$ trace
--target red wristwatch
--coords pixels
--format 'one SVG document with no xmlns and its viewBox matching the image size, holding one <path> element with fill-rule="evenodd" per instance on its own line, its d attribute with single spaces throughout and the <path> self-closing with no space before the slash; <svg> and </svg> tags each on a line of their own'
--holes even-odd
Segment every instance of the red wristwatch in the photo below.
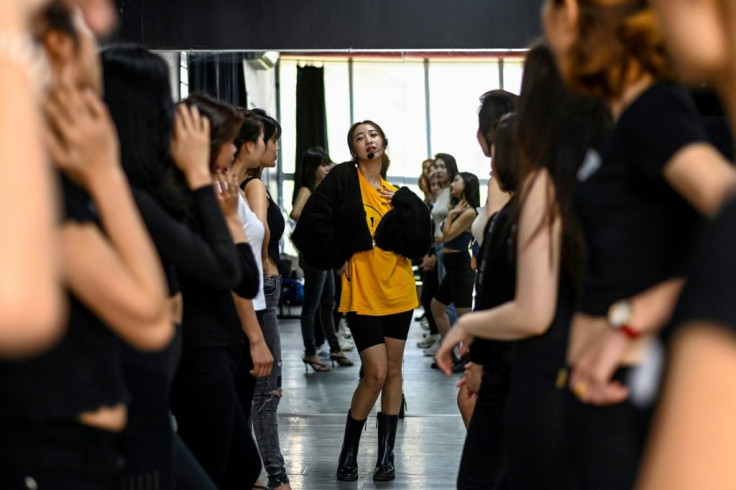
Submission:
<svg viewBox="0 0 736 490">
<path fill-rule="evenodd" d="M 615 302 L 609 309 L 607 318 L 611 328 L 623 334 L 628 338 L 633 340 L 639 338 L 642 334 L 641 332 L 634 329 L 630 326 L 630 322 L 633 315 L 633 309 L 630 301 L 626 299 Z"/>
</svg>

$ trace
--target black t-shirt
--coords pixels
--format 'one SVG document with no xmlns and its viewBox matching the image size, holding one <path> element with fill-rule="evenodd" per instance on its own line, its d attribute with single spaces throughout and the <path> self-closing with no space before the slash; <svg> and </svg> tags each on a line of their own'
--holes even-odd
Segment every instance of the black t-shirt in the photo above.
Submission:
<svg viewBox="0 0 736 490">
<path fill-rule="evenodd" d="M 663 178 L 663 169 L 677 152 L 690 144 L 708 141 L 688 92 L 673 83 L 658 83 L 649 88 L 624 111 L 610 137 L 604 145 L 599 159 L 588 157 L 578 173 L 579 181 L 574 193 L 575 206 L 587 243 L 587 259 L 581 285 L 578 310 L 588 314 L 604 317 L 610 305 L 619 300 L 630 297 L 662 281 L 682 274 L 694 229 L 699 219 L 695 211 Z"/>
<path fill-rule="evenodd" d="M 19 419 L 41 422 L 59 420 L 73 421 L 82 412 L 96 410 L 103 406 L 113 406 L 125 401 L 127 396 L 123 381 L 118 338 L 102 321 L 73 295 L 68 293 L 69 318 L 64 335 L 57 344 L 43 354 L 25 361 L 0 361 L 0 422 L 5 423 Z M 65 177 L 61 177 L 65 210 L 64 222 L 93 223 L 97 221 L 97 212 L 87 193 Z"/>
<path fill-rule="evenodd" d="M 698 242 L 688 278 L 678 303 L 671 323 L 677 327 L 690 322 L 699 320 L 719 324 L 736 333 L 736 201 L 731 201 L 721 212 L 713 223 L 706 227 Z"/>
<path fill-rule="evenodd" d="M 514 299 L 516 283 L 516 264 L 511 220 L 512 202 L 508 202 L 503 208 L 488 219 L 484 231 L 484 240 L 479 253 L 480 259 L 476 283 L 476 302 L 475 311 L 487 310 L 501 305 Z M 510 361 L 512 353 L 513 342 L 477 338 L 471 345 L 470 352 L 471 361 L 486 367 L 490 365 L 496 366 Z"/>
</svg>

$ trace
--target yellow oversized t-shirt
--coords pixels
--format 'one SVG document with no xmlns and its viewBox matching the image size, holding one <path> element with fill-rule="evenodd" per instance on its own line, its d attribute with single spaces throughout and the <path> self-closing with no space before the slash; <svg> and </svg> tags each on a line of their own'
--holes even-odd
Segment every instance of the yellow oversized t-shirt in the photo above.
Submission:
<svg viewBox="0 0 736 490">
<path fill-rule="evenodd" d="M 383 250 L 374 244 L 373 249 L 354 254 L 348 262 L 350 280 L 343 274 L 339 312 L 354 312 L 360 315 L 381 316 L 403 312 L 416 308 L 418 304 L 416 288 L 410 262 L 407 258 L 393 252 Z M 367 180 L 358 169 L 360 188 L 368 227 L 373 237 L 382 217 L 393 208 Z M 395 191 L 398 189 L 381 178 L 381 187 Z"/>
</svg>

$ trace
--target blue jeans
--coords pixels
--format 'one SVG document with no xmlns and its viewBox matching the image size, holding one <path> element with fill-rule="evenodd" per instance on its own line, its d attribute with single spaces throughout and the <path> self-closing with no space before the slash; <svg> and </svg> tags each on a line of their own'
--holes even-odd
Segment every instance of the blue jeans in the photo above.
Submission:
<svg viewBox="0 0 736 490">
<path fill-rule="evenodd" d="M 274 359 L 273 369 L 270 375 L 256 380 L 256 384 L 251 415 L 256 439 L 264 466 L 268 474 L 268 488 L 274 488 L 289 482 L 280 448 L 278 429 L 277 410 L 282 394 L 281 389 L 282 379 L 281 374 L 282 364 L 280 335 L 277 315 L 277 311 L 281 290 L 281 276 L 264 276 L 264 291 L 267 309 L 256 312 L 267 345 Z"/>
<path fill-rule="evenodd" d="M 333 312 L 335 301 L 335 284 L 334 275 L 331 270 L 327 271 L 314 269 L 305 264 L 303 268 L 304 272 L 304 302 L 301 315 L 301 328 L 306 356 L 316 354 L 315 337 L 315 324 L 318 311 L 322 328 L 329 343 L 331 352 L 335 353 L 341 350 L 335 331 Z"/>
</svg>

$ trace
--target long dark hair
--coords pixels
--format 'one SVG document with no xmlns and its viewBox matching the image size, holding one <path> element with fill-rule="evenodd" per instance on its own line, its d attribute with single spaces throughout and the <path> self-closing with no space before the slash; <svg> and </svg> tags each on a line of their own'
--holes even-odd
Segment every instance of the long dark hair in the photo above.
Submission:
<svg viewBox="0 0 736 490">
<path fill-rule="evenodd" d="M 504 192 L 516 192 L 518 185 L 519 163 L 519 149 L 516 137 L 517 133 L 517 114 L 512 112 L 504 115 L 499 118 L 493 126 L 494 138 L 493 175 L 498 180 L 499 188 Z"/>
<path fill-rule="evenodd" d="M 314 191 L 315 185 L 315 175 L 316 171 L 321 165 L 332 163 L 330 157 L 322 147 L 313 147 L 306 150 L 302 156 L 301 167 L 301 182 L 302 186 L 307 187 L 310 191 Z"/>
<path fill-rule="evenodd" d="M 448 180 L 451 184 L 452 181 L 458 173 L 458 168 L 456 160 L 452 155 L 445 153 L 437 153 L 435 156 L 435 160 L 440 159 L 444 162 L 447 170 Z"/>
<path fill-rule="evenodd" d="M 266 145 L 271 139 L 279 140 L 282 133 L 282 129 L 278 121 L 274 118 L 268 115 L 263 109 L 255 108 L 250 111 L 257 116 L 262 122 L 264 130 L 263 138 Z"/>
<path fill-rule="evenodd" d="M 476 175 L 468 172 L 461 172 L 457 174 L 460 176 L 464 183 L 463 197 L 473 209 L 477 209 L 480 205 L 480 198 L 479 181 Z M 450 205 L 453 206 L 459 202 L 459 199 L 452 198 Z"/>
<path fill-rule="evenodd" d="M 267 146 L 270 140 L 279 140 L 282 133 L 281 127 L 277 120 L 268 115 L 263 109 L 256 108 L 249 111 L 259 119 L 263 128 L 263 140 L 265 145 Z M 255 177 L 261 180 L 262 174 L 262 165 L 257 166 L 259 167 L 248 169 L 245 174 L 249 177 Z"/>
<path fill-rule="evenodd" d="M 513 221 L 517 223 L 529 189 L 533 183 L 528 178 L 544 167 L 549 171 L 551 182 L 547 192 L 547 209 L 532 237 L 546 229 L 552 234 L 552 224 L 558 215 L 562 221 L 562 267 L 575 282 L 580 278 L 584 253 L 584 241 L 574 214 L 572 199 L 572 190 L 577 179 L 576 174 L 588 150 L 598 148 L 611 119 L 604 104 L 599 100 L 586 98 L 573 93 L 565 87 L 551 52 L 545 44 L 537 44 L 529 51 L 525 64 L 518 114 L 518 138 L 520 153 L 520 198 L 516 200 Z"/>
<path fill-rule="evenodd" d="M 199 110 L 201 114 L 209 119 L 210 125 L 211 142 L 210 147 L 210 170 L 214 172 L 214 166 L 218 155 L 221 148 L 230 141 L 234 142 L 239 134 L 244 118 L 242 112 L 233 106 L 227 103 L 216 99 L 206 94 L 192 94 L 184 101 L 187 105 L 195 107 Z"/>
<path fill-rule="evenodd" d="M 371 120 L 355 122 L 350 128 L 347 135 L 347 141 L 350 153 L 353 155 L 355 161 L 357 162 L 357 155 L 353 145 L 353 138 L 355 132 L 360 125 L 371 125 L 376 129 L 381 136 L 384 142 L 384 152 L 382 156 L 381 175 L 385 180 L 390 164 L 390 159 L 386 151 L 387 151 L 389 142 L 382 128 L 376 123 Z"/>
<path fill-rule="evenodd" d="M 121 163 L 131 185 L 143 189 L 155 197 L 173 216 L 182 217 L 186 208 L 186 202 L 180 182 L 176 175 L 179 171 L 174 166 L 169 153 L 169 146 L 172 135 L 174 118 L 174 103 L 172 99 L 168 65 L 161 57 L 139 46 L 133 45 L 117 45 L 109 47 L 102 52 L 105 100 L 116 126 L 120 143 Z"/>
<path fill-rule="evenodd" d="M 242 145 L 248 142 L 256 143 L 263 130 L 263 123 L 259 117 L 253 111 L 242 109 L 241 110 L 243 117 L 243 122 L 234 142 L 238 152 L 241 150 Z"/>
</svg>

